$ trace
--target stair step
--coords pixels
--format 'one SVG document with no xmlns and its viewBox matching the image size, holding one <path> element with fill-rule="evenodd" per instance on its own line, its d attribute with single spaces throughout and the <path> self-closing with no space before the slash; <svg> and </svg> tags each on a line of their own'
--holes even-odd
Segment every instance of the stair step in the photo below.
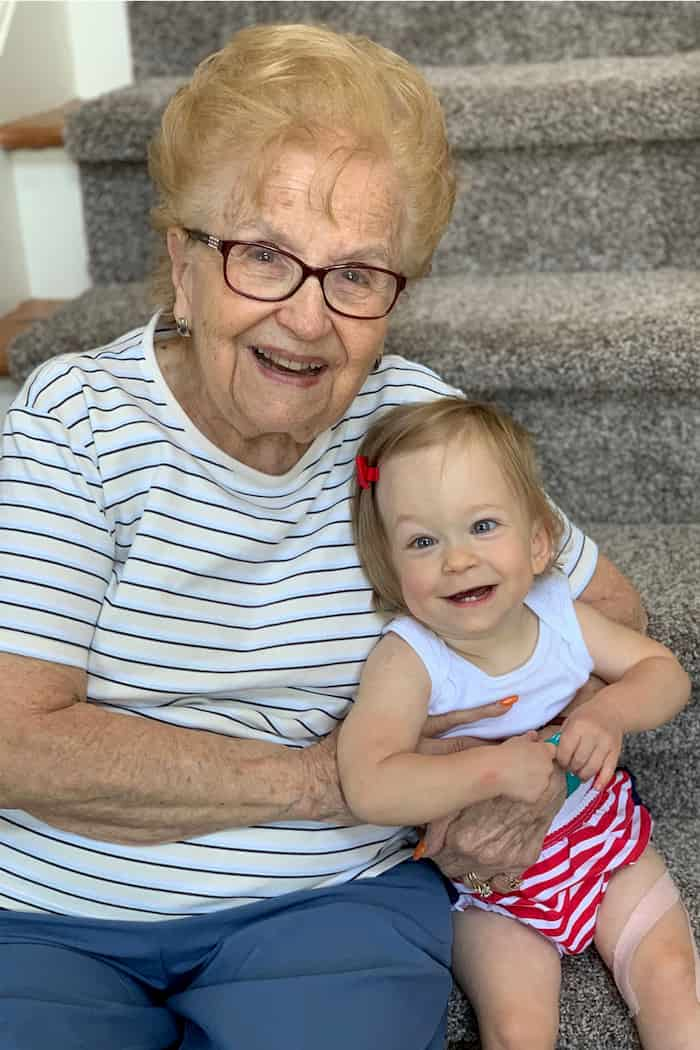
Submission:
<svg viewBox="0 0 700 1050">
<path fill-rule="evenodd" d="M 675 818 L 682 820 L 697 820 L 700 809 L 700 786 L 698 782 L 698 750 L 700 742 L 700 688 L 696 687 L 691 705 L 669 725 L 655 731 L 627 738 L 619 762 L 634 774 L 640 795 L 654 817 Z"/>
<path fill-rule="evenodd" d="M 700 51 L 644 58 L 613 58 L 516 65 L 496 65 L 449 68 L 445 65 L 425 68 L 426 76 L 437 90 L 445 110 L 451 145 L 456 152 L 474 152 L 599 144 L 603 142 L 656 142 L 700 138 Z"/>
<path fill-rule="evenodd" d="M 481 395 L 505 396 L 523 389 L 565 395 L 574 394 L 596 397 L 614 392 L 624 398 L 658 393 L 700 392 L 700 372 L 697 366 L 697 348 L 700 342 L 700 278 L 696 271 L 663 270 L 635 273 L 513 274 L 493 276 L 462 274 L 427 278 L 411 285 L 397 308 L 387 346 L 429 365 L 452 381 Z"/>
<path fill-rule="evenodd" d="M 464 153 L 597 144 L 605 142 L 649 142 L 689 140 L 700 138 L 700 51 L 644 58 L 608 58 L 521 65 L 456 66 L 440 65 L 423 67 L 426 75 L 439 94 L 445 112 L 449 139 L 455 153 Z M 169 76 L 147 78 L 82 103 L 78 110 L 72 102 L 66 132 L 67 149 L 75 160 L 91 163 L 144 161 L 149 140 L 157 129 L 165 104 L 187 78 Z"/>
<path fill-rule="evenodd" d="M 700 523 L 698 518 L 691 518 L 687 524 L 669 522 L 652 529 L 644 525 L 617 525 L 583 522 L 601 549 L 637 586 L 649 613 L 649 633 L 677 653 L 688 671 L 700 685 Z M 690 459 L 697 460 L 697 444 Z"/>
<path fill-rule="evenodd" d="M 130 329 L 146 322 L 153 310 L 148 304 L 148 291 L 145 283 L 134 283 L 103 286 L 89 289 L 78 297 L 65 303 L 54 312 L 49 323 L 38 321 L 12 339 L 6 348 L 9 370 L 15 381 L 22 382 L 38 363 L 58 354 L 84 351 L 109 342 Z"/>
<path fill-rule="evenodd" d="M 435 254 L 434 273 L 454 273 L 463 270 L 486 274 L 501 274 L 516 271 L 555 272 L 652 270 L 669 267 L 697 269 L 700 254 L 700 182 L 697 177 L 700 161 L 700 139 L 693 141 L 600 143 L 594 146 L 510 150 L 456 155 L 460 190 L 449 229 Z"/>
<path fill-rule="evenodd" d="M 80 163 L 98 164 L 115 162 L 127 164 L 146 164 L 148 142 L 158 128 L 162 113 L 169 99 L 187 79 L 182 77 L 156 77 L 144 79 L 85 101 L 67 117 L 65 131 L 65 147 L 70 156 Z"/>
<path fill-rule="evenodd" d="M 697 483 L 697 456 L 693 451 L 700 425 L 700 403 L 696 394 L 658 395 L 653 388 L 636 398 L 619 397 L 612 386 L 607 396 L 558 397 L 552 392 L 541 393 L 530 384 L 505 399 L 493 396 L 486 399 L 502 401 L 535 437 L 545 483 L 552 497 L 577 520 L 602 519 L 621 524 L 700 520 L 700 489 Z"/>
<path fill-rule="evenodd" d="M 0 318 L 0 376 L 6 376 L 8 372 L 7 348 L 10 342 L 19 334 L 31 326 L 35 321 L 47 318 L 66 300 L 46 299 L 30 299 L 21 303 L 10 312 Z"/>
<path fill-rule="evenodd" d="M 622 572 L 629 577 L 638 589 L 649 615 L 648 633 L 672 649 L 700 687 L 700 524 L 696 518 L 687 524 L 667 522 L 656 526 L 594 523 L 583 519 L 583 526 L 599 546 L 600 551 L 609 557 Z"/>
<path fill-rule="evenodd" d="M 186 3 L 156 2 L 128 5 L 135 76 L 187 73 L 204 56 L 224 43 L 240 26 L 260 22 L 292 22 L 321 21 L 337 29 L 363 34 L 393 49 L 415 63 L 455 65 L 490 63 L 546 62 L 595 56 L 658 54 L 700 47 L 700 13 L 694 3 L 623 3 L 423 2 L 325 2 L 288 2 Z"/>
</svg>

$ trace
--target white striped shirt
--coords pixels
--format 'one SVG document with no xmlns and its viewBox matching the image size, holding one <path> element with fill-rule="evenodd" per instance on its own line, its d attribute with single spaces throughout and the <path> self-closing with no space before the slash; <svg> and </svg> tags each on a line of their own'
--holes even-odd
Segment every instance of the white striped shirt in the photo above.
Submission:
<svg viewBox="0 0 700 1050">
<path fill-rule="evenodd" d="M 349 507 L 355 453 L 368 425 L 389 407 L 455 393 L 430 370 L 396 356 L 384 358 L 337 425 L 318 437 L 293 469 L 283 476 L 266 476 L 233 460 L 199 433 L 170 393 L 157 365 L 153 340 L 173 333 L 157 329 L 158 318 L 94 352 L 54 357 L 31 376 L 6 416 L 0 464 L 0 650 L 86 669 L 88 701 L 127 715 L 299 748 L 321 739 L 343 718 L 358 684 L 362 664 L 383 628 L 352 542 Z M 229 830 L 168 844 L 133 846 L 97 841 L 48 826 L 25 812 L 0 810 L 0 907 L 102 918 L 156 920 L 191 915 L 379 873 L 409 856 L 407 829 L 283 822 Z M 568 525 L 564 566 L 576 595 L 585 587 L 595 568 L 596 545 Z"/>
</svg>

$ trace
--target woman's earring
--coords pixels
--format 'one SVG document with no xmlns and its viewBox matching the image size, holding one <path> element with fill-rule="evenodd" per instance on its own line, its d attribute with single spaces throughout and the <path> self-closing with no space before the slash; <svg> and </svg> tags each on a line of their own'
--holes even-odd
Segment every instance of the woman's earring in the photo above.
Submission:
<svg viewBox="0 0 700 1050">
<path fill-rule="evenodd" d="M 373 366 L 373 371 L 377 371 L 381 364 L 383 355 L 379 355 L 375 360 Z"/>
<path fill-rule="evenodd" d="M 174 318 L 178 335 L 183 338 L 190 338 L 192 333 L 189 322 L 185 317 Z"/>
</svg>

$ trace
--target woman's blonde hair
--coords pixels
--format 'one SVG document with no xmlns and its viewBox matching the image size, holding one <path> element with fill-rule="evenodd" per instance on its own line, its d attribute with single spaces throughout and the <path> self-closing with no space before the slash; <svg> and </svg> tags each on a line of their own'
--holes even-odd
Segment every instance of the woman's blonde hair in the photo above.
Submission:
<svg viewBox="0 0 700 1050">
<path fill-rule="evenodd" d="M 396 264 L 408 278 L 424 274 L 450 217 L 456 191 L 442 109 L 431 87 L 415 67 L 389 50 L 362 36 L 338 33 L 318 25 L 261 25 L 238 31 L 225 47 L 200 63 L 190 80 L 170 99 L 149 153 L 150 170 L 159 199 L 151 214 L 154 227 L 163 237 L 163 257 L 153 285 L 161 303 L 171 308 L 173 299 L 164 234 L 170 226 L 201 227 L 224 202 L 219 200 L 222 172 L 233 164 L 238 198 L 233 207 L 247 213 L 260 203 L 263 182 L 275 150 L 291 141 L 316 142 L 331 135 L 344 145 L 346 158 L 360 152 L 390 162 L 401 192 Z M 325 205 L 330 215 L 330 190 Z"/>
<path fill-rule="evenodd" d="M 379 468 L 379 480 L 363 488 L 356 481 L 352 501 L 353 533 L 362 563 L 373 589 L 374 609 L 392 613 L 407 612 L 398 577 L 393 564 L 389 540 L 378 507 L 376 486 L 381 485 L 381 467 L 394 455 L 458 441 L 483 441 L 499 461 L 507 482 L 526 510 L 530 521 L 539 523 L 547 538 L 550 558 L 542 573 L 547 572 L 555 565 L 563 532 L 563 522 L 543 491 L 532 440 L 525 428 L 496 406 L 455 397 L 448 397 L 422 404 L 395 407 L 369 429 L 359 451 L 369 465 Z"/>
</svg>

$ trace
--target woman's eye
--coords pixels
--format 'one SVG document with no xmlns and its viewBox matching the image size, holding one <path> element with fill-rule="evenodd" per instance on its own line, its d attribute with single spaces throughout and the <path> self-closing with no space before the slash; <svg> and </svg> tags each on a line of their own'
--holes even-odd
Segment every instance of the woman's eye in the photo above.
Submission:
<svg viewBox="0 0 700 1050">
<path fill-rule="evenodd" d="M 483 534 L 491 532 L 497 527 L 497 522 L 492 519 L 481 519 L 473 524 L 472 528 L 472 532 L 476 534 Z"/>
<path fill-rule="evenodd" d="M 251 256 L 254 261 L 258 263 L 268 263 L 276 261 L 278 258 L 277 253 L 269 249 L 259 248 L 251 249 Z"/>
<path fill-rule="evenodd" d="M 232 260 L 236 260 L 247 265 L 252 265 L 261 266 L 279 263 L 283 257 L 273 248 L 258 244 L 241 244 L 231 251 L 231 256 Z"/>
<path fill-rule="evenodd" d="M 346 282 L 362 287 L 366 287 L 369 285 L 369 281 L 367 272 L 359 268 L 349 268 L 341 271 L 338 271 Z"/>
</svg>

